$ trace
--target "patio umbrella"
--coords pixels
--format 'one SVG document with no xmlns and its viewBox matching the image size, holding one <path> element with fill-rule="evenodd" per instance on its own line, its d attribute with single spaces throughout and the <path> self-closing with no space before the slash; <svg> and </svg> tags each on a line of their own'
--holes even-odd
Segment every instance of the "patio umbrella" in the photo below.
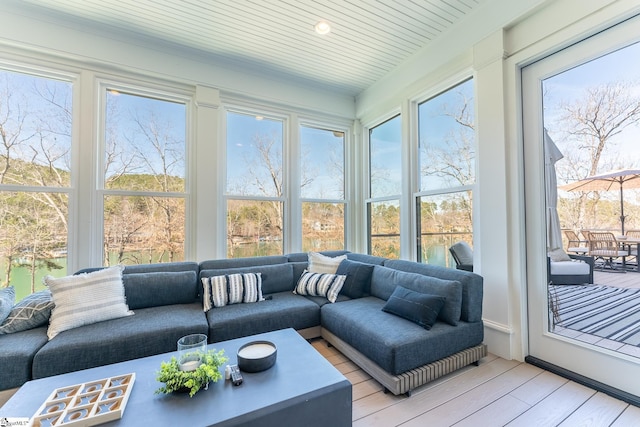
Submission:
<svg viewBox="0 0 640 427">
<path fill-rule="evenodd" d="M 623 188 L 640 188 L 640 169 L 620 169 L 597 175 L 591 176 L 575 182 L 558 187 L 566 191 L 606 191 L 619 190 L 620 196 L 620 213 L 621 231 L 623 235 L 625 231 L 624 226 L 625 221 L 624 208 Z"/>
<path fill-rule="evenodd" d="M 562 236 L 559 217 L 557 210 L 557 180 L 555 167 L 555 163 L 564 157 L 550 137 L 545 128 L 543 138 L 544 148 L 545 170 L 545 185 L 546 189 L 545 193 L 547 213 L 547 251 L 549 252 L 555 249 L 562 248 Z"/>
</svg>

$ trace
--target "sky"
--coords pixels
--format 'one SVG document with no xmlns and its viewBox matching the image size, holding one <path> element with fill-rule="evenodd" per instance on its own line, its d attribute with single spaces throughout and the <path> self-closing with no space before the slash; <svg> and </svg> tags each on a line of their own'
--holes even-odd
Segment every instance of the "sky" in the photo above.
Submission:
<svg viewBox="0 0 640 427">
<path fill-rule="evenodd" d="M 276 196 L 275 188 L 272 184 L 268 169 L 260 157 L 255 143 L 258 136 L 276 141 L 271 151 L 276 168 L 281 169 L 284 134 L 284 122 L 281 120 L 236 113 L 227 112 L 227 190 L 233 194 L 239 194 L 238 188 L 242 188 L 243 195 L 262 196 Z M 301 196 L 304 198 L 341 200 L 344 196 L 341 190 L 342 180 L 335 177 L 344 168 L 344 136 L 329 130 L 301 126 L 300 134 L 303 177 L 312 182 L 301 189 Z M 255 184 L 257 180 L 268 184 L 266 194 Z"/>
<path fill-rule="evenodd" d="M 137 162 L 136 173 L 153 174 L 162 171 L 160 155 L 157 150 L 143 134 L 134 120 L 137 116 L 143 124 L 154 123 L 162 136 L 167 137 L 169 142 L 162 140 L 170 160 L 173 164 L 169 172 L 171 176 L 185 177 L 186 155 L 186 104 L 111 91 L 107 91 L 107 104 L 116 108 L 116 110 L 107 107 L 106 128 L 114 130 L 118 137 L 118 144 L 128 151 L 124 160 L 125 162 L 132 151 L 140 151 L 151 162 L 151 166 L 145 165 L 141 162 Z M 178 159 L 174 163 L 171 158 Z"/>
</svg>

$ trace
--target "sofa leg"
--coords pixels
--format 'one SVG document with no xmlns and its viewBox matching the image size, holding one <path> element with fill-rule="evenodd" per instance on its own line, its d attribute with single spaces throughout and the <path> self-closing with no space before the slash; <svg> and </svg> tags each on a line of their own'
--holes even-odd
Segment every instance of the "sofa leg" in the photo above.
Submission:
<svg viewBox="0 0 640 427">
<path fill-rule="evenodd" d="M 332 348 L 334 346 L 329 342 L 327 340 L 327 346 L 328 348 Z"/>
<path fill-rule="evenodd" d="M 475 365 L 473 366 L 479 366 L 479 360 L 477 360 L 471 364 Z"/>
<path fill-rule="evenodd" d="M 383 390 L 384 395 L 385 394 L 389 394 L 390 391 L 385 387 Z"/>
<path fill-rule="evenodd" d="M 406 392 L 405 395 L 407 398 L 411 397 L 412 393 L 412 390 L 410 390 Z"/>
</svg>

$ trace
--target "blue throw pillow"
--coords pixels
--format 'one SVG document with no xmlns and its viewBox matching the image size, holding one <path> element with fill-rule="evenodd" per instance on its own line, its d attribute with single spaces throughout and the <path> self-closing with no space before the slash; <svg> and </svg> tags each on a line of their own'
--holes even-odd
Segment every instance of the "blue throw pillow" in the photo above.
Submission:
<svg viewBox="0 0 640 427">
<path fill-rule="evenodd" d="M 48 324 L 54 304 L 49 290 L 44 290 L 29 295 L 20 301 L 15 305 L 6 319 L 0 326 L 0 335 L 18 332 L 34 328 Z"/>
<path fill-rule="evenodd" d="M 346 275 L 347 277 L 342 289 L 341 293 L 351 298 L 360 298 L 370 295 L 371 277 L 373 271 L 374 265 L 353 261 L 346 259 L 341 262 L 335 274 Z"/>
<path fill-rule="evenodd" d="M 0 325 L 8 317 L 13 307 L 15 300 L 15 290 L 12 286 L 0 290 Z"/>
<path fill-rule="evenodd" d="M 397 287 L 381 310 L 404 318 L 417 324 L 429 330 L 436 321 L 445 301 L 444 297 L 412 291 L 401 286 Z"/>
</svg>

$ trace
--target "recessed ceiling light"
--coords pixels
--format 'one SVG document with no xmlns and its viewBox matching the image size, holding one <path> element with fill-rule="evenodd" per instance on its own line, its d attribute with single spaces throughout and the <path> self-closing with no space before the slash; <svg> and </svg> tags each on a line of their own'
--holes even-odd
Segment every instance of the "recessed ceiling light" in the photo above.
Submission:
<svg viewBox="0 0 640 427">
<path fill-rule="evenodd" d="M 318 21 L 320 22 L 316 23 L 314 27 L 316 32 L 317 33 L 322 35 L 327 34 L 331 31 L 331 27 L 329 23 L 325 21 Z"/>
<path fill-rule="evenodd" d="M 255 119 L 259 121 L 263 120 L 264 118 L 264 116 L 257 115 L 256 117 L 255 115 Z"/>
</svg>

